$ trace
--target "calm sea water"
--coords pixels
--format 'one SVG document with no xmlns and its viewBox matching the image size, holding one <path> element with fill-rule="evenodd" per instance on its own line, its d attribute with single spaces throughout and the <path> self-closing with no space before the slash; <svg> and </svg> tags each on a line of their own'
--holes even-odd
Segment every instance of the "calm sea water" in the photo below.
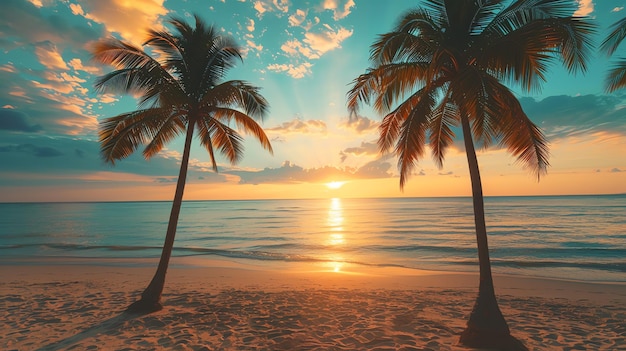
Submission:
<svg viewBox="0 0 626 351">
<path fill-rule="evenodd" d="M 477 272 L 477 259 L 471 198 L 335 199 L 307 200 L 215 201 L 185 202 L 182 209 L 173 256 L 231 260 L 252 264 L 284 265 L 293 262 L 315 265 L 326 265 L 340 269 L 342 265 L 360 265 L 363 269 L 390 266 L 418 269 Z M 486 214 L 494 273 L 502 273 L 594 281 L 626 281 L 626 195 L 601 196 L 486 197 Z M 45 258 L 85 257 L 100 263 L 113 258 L 123 258 L 132 263 L 134 258 L 158 258 L 165 233 L 171 204 L 167 202 L 124 202 L 120 203 L 38 203 L 0 204 L 0 264 L 16 262 L 26 264 Z"/>
</svg>

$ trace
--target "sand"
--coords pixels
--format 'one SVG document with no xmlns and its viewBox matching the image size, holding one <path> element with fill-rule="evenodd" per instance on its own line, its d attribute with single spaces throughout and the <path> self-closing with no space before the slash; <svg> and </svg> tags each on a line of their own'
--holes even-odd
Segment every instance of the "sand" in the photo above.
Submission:
<svg viewBox="0 0 626 351">
<path fill-rule="evenodd" d="M 110 262 L 106 265 L 86 265 L 78 261 L 52 262 L 42 261 L 34 265 L 15 265 L 0 261 L 0 350 L 466 350 L 457 344 L 459 333 L 463 330 L 475 297 L 478 280 L 474 274 L 406 271 L 395 269 L 360 270 L 298 266 L 278 270 L 265 267 L 246 267 L 237 263 L 211 262 L 196 268 L 172 262 L 163 296 L 164 310 L 148 315 L 132 316 L 121 312 L 133 302 L 152 276 L 153 267 L 130 268 L 118 262 Z M 494 276 L 501 309 L 513 334 L 531 350 L 626 350 L 626 285 L 575 282 L 507 276 Z"/>
</svg>

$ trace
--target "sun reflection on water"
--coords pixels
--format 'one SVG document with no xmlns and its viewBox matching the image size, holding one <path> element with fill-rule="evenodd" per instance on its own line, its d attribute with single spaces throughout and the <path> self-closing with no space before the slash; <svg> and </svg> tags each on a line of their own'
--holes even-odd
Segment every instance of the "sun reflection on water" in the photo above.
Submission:
<svg viewBox="0 0 626 351">
<path fill-rule="evenodd" d="M 343 231 L 344 218 L 343 215 L 343 210 L 340 198 L 332 198 L 329 209 L 327 223 L 329 231 L 329 234 L 326 241 L 329 246 L 336 247 L 344 246 L 347 243 Z M 340 272 L 343 265 L 344 258 L 340 256 L 333 256 L 331 261 L 329 263 L 330 267 L 333 272 Z"/>
</svg>

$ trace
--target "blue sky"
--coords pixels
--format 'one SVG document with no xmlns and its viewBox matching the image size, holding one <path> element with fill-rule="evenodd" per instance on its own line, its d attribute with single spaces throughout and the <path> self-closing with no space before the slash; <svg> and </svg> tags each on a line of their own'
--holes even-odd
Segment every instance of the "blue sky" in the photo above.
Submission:
<svg viewBox="0 0 626 351">
<path fill-rule="evenodd" d="M 443 169 L 438 169 L 428 157 L 420 162 L 403 193 L 399 189 L 395 158 L 377 153 L 376 144 L 379 116 L 364 107 L 358 121 L 349 123 L 345 98 L 351 81 L 368 68 L 369 47 L 377 35 L 390 31 L 402 12 L 418 6 L 420 1 L 325 0 L 307 1 L 265 0 L 215 0 L 195 1 L 173 0 L 1 0 L 0 5 L 0 201 L 66 201 L 171 200 L 183 140 L 173 141 L 161 154 L 146 162 L 138 153 L 112 167 L 101 162 L 97 137 L 98 120 L 136 109 L 133 97 L 95 94 L 93 79 L 110 69 L 90 62 L 89 47 L 93 42 L 110 35 L 141 45 L 146 28 L 161 28 L 168 16 L 176 15 L 191 20 L 194 13 L 236 39 L 243 49 L 244 62 L 230 72 L 229 79 L 244 79 L 262 88 L 261 92 L 270 103 L 270 113 L 262 125 L 273 143 L 273 157 L 252 140 L 247 142 L 244 159 L 234 167 L 220 158 L 218 174 L 211 172 L 207 153 L 197 142 L 194 146 L 185 199 L 293 198 L 339 196 L 453 196 L 470 194 L 468 173 L 462 147 L 449 151 Z M 480 152 L 479 157 L 486 195 L 580 194 L 585 193 L 625 193 L 626 185 L 626 90 L 607 94 L 603 82 L 611 62 L 626 55 L 626 42 L 611 59 L 595 53 L 586 74 L 571 75 L 555 64 L 540 91 L 522 92 L 513 86 L 530 118 L 543 128 L 551 144 L 551 166 L 548 175 L 538 182 L 504 151 L 494 148 Z M 609 26 L 625 16 L 626 0 L 596 1 L 580 0 L 578 13 L 591 16 L 599 27 L 598 42 L 607 34 Z"/>
</svg>

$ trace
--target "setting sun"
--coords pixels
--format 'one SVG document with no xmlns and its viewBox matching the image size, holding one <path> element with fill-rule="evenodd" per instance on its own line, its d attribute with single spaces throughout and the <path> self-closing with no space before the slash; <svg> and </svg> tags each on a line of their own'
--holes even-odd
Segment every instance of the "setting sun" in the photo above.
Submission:
<svg viewBox="0 0 626 351">
<path fill-rule="evenodd" d="M 330 189 L 338 189 L 342 187 L 346 182 L 333 181 L 333 182 L 326 183 L 326 186 Z"/>
</svg>

